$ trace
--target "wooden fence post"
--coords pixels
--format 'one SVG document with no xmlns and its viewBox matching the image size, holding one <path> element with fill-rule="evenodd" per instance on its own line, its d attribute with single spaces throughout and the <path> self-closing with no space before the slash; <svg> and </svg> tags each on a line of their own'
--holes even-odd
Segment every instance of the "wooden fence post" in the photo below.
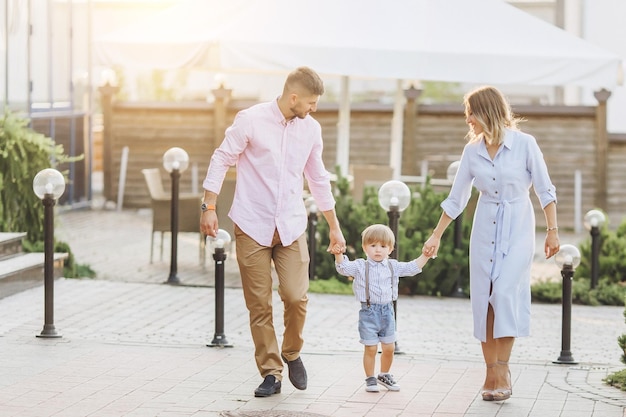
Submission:
<svg viewBox="0 0 626 417">
<path fill-rule="evenodd" d="M 608 197 L 607 193 L 608 181 L 607 177 L 608 167 L 608 143 L 607 120 L 607 102 L 612 92 L 603 89 L 594 93 L 595 98 L 599 101 L 596 111 L 595 147 L 596 149 L 596 183 L 595 206 L 606 212 L 608 208 Z"/>
<path fill-rule="evenodd" d="M 406 99 L 405 114 L 405 125 L 403 141 L 403 155 L 402 166 L 408 168 L 405 174 L 414 175 L 417 173 L 417 169 L 420 160 L 416 154 L 416 123 L 418 115 L 418 109 L 417 100 L 423 91 L 411 85 L 404 93 Z"/>
<path fill-rule="evenodd" d="M 215 147 L 217 148 L 223 140 L 226 127 L 227 107 L 228 101 L 230 100 L 232 93 L 232 89 L 226 89 L 222 83 L 217 89 L 213 89 L 212 92 L 214 96 L 214 129 Z"/>
<path fill-rule="evenodd" d="M 119 91 L 119 87 L 113 86 L 108 82 L 103 86 L 98 88 L 101 95 L 101 100 L 103 119 L 103 131 L 102 135 L 103 147 L 103 194 L 105 198 L 105 201 L 113 200 L 113 171 L 112 148 L 112 103 L 114 94 Z"/>
</svg>

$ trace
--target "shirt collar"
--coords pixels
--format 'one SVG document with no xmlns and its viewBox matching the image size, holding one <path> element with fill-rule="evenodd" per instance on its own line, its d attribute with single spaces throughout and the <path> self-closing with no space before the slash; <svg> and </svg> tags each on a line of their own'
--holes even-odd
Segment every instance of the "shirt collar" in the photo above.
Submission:
<svg viewBox="0 0 626 417">
<path fill-rule="evenodd" d="M 513 131 L 507 128 L 504 135 L 503 142 L 503 146 L 507 148 L 507 149 L 511 149 L 513 145 Z M 484 139 L 481 139 L 479 149 L 479 155 L 480 155 L 487 159 L 491 159 L 488 153 L 486 143 Z"/>
<path fill-rule="evenodd" d="M 380 265 L 387 266 L 389 259 L 389 258 L 382 260 L 384 261 L 379 262 L 374 260 L 369 257 L 367 257 L 367 262 L 371 264 L 372 266 L 376 266 Z"/>
<path fill-rule="evenodd" d="M 282 113 L 278 105 L 278 99 L 281 97 L 279 96 L 278 95 L 276 99 L 272 101 L 272 114 L 274 115 L 276 122 L 280 123 L 281 125 L 286 126 L 295 122 L 296 117 L 290 120 L 287 120 Z"/>
<path fill-rule="evenodd" d="M 503 143 L 506 148 L 511 149 L 513 144 L 513 140 L 512 135 L 513 137 L 513 133 L 510 129 L 506 129 L 504 138 Z"/>
</svg>

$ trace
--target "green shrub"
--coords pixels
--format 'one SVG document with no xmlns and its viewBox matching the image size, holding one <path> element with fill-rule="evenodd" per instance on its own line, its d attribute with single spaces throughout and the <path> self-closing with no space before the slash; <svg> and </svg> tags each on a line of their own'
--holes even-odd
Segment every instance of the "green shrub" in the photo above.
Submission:
<svg viewBox="0 0 626 417">
<path fill-rule="evenodd" d="M 352 288 L 351 284 L 345 282 L 333 277 L 333 278 L 322 280 L 311 280 L 309 283 L 309 292 L 313 293 L 336 294 L 352 294 Z"/>
<path fill-rule="evenodd" d="M 603 381 L 612 386 L 618 388 L 623 391 L 626 391 L 626 369 L 614 373 L 606 377 Z"/>
<path fill-rule="evenodd" d="M 598 283 L 603 281 L 609 283 L 615 283 L 626 282 L 626 257 L 622 254 L 626 253 L 626 220 L 624 220 L 613 233 L 609 230 L 606 222 L 600 230 Z M 581 262 L 575 272 L 574 279 L 586 278 L 590 280 L 591 274 L 591 236 L 579 245 L 581 256 Z"/>
<path fill-rule="evenodd" d="M 70 157 L 64 154 L 62 145 L 56 145 L 52 139 L 34 131 L 28 127 L 28 120 L 7 111 L 0 119 L 0 230 L 12 232 L 26 232 L 28 240 L 32 242 L 43 240 L 43 206 L 38 197 L 34 194 L 32 186 L 35 175 L 40 171 L 46 168 L 54 167 L 65 162 L 75 161 L 79 159 Z"/>
<path fill-rule="evenodd" d="M 67 156 L 64 152 L 62 145 L 58 145 L 50 138 L 33 130 L 28 127 L 29 121 L 10 112 L 6 112 L 0 119 L 0 230 L 8 232 L 26 232 L 27 236 L 24 245 L 25 251 L 43 251 L 44 227 L 44 211 L 42 203 L 33 191 L 33 179 L 38 172 L 46 168 L 55 167 L 61 164 L 80 160 L 83 156 L 75 157 Z M 62 242 L 55 242 L 55 251 L 69 253 L 69 256 L 65 263 L 65 275 L 73 277 L 83 273 L 87 276 L 93 276 L 93 271 L 84 266 L 76 265 L 68 245 Z M 67 175 L 66 171 L 61 173 Z"/>
<path fill-rule="evenodd" d="M 623 391 L 626 391 L 626 370 L 622 370 L 607 376 L 603 381 L 612 386 L 619 388 Z M 626 334 L 623 334 L 616 339 L 621 350 L 621 355 L 620 359 L 622 363 L 626 364 Z M 626 308 L 623 313 L 626 318 Z"/>
<path fill-rule="evenodd" d="M 600 279 L 595 289 L 590 290 L 590 239 L 580 245 L 581 265 L 576 269 L 572 286 L 572 301 L 577 304 L 594 305 L 623 305 L 626 292 L 626 248 L 626 220 L 613 234 L 605 227 L 601 230 Z M 454 247 L 454 223 L 449 226 L 443 236 L 437 259 L 430 261 L 421 273 L 413 277 L 405 277 L 400 280 L 399 293 L 409 295 L 425 295 L 446 296 L 456 292 L 457 278 L 464 294 L 469 295 L 469 237 L 476 195 L 474 195 L 463 215 L 461 244 L 458 249 Z M 413 198 L 405 211 L 401 213 L 398 228 L 398 260 L 409 261 L 420 255 L 422 247 L 439 219 L 441 212 L 440 204 L 447 197 L 447 192 L 436 192 L 428 182 L 423 187 L 417 186 L 412 189 Z M 365 256 L 361 247 L 361 231 L 372 223 L 388 224 L 388 215 L 379 204 L 376 187 L 366 187 L 362 201 L 354 201 L 350 193 L 349 181 L 338 174 L 335 192 L 336 198 L 336 210 L 347 245 L 347 256 L 351 259 Z M 336 274 L 333 256 L 326 252 L 328 245 L 328 225 L 322 220 L 317 222 L 316 243 L 315 277 L 322 280 L 334 279 L 348 284 L 347 278 Z M 537 302 L 560 303 L 562 296 L 562 282 L 538 282 L 531 287 L 532 299 Z"/>
<path fill-rule="evenodd" d="M 598 281 L 595 289 L 590 290 L 591 274 L 591 235 L 579 245 L 581 254 L 581 263 L 576 269 L 574 275 L 574 281 L 584 283 L 584 290 L 581 290 L 579 301 L 585 304 L 594 305 L 598 304 L 613 305 L 624 305 L 624 298 L 626 294 L 626 258 L 624 254 L 626 250 L 626 218 L 613 233 L 609 230 L 607 221 L 600 230 L 599 242 L 598 273 Z"/>
<path fill-rule="evenodd" d="M 469 294 L 469 279 L 468 240 L 471 216 L 465 215 L 463 223 L 463 238 L 459 249 L 454 249 L 454 224 L 450 225 L 443 237 L 437 259 L 430 261 L 421 273 L 413 277 L 407 277 L 400 279 L 399 294 L 448 295 L 456 291 L 457 277 L 461 277 L 460 283 L 464 293 Z M 430 183 L 426 183 L 423 187 L 415 187 L 411 190 L 413 197 L 407 209 L 401 213 L 398 228 L 398 261 L 410 261 L 420 255 L 423 244 L 430 235 L 441 214 L 440 204 L 448 194 L 434 191 Z M 376 223 L 389 224 L 388 215 L 379 204 L 377 190 L 373 187 L 365 187 L 363 201 L 354 201 L 351 195 L 347 179 L 338 175 L 336 186 L 336 210 L 347 245 L 347 256 L 352 260 L 365 257 L 361 244 L 361 231 L 369 225 Z M 322 220 L 317 223 L 316 256 L 315 272 L 316 278 L 324 280 L 333 278 L 346 283 L 348 279 L 337 274 L 334 264 L 334 257 L 326 251 L 329 243 L 328 234 L 328 225 Z"/>
<path fill-rule="evenodd" d="M 64 262 L 64 269 L 63 276 L 66 278 L 94 278 L 97 274 L 87 265 L 76 263 L 74 255 L 66 242 L 60 241 L 55 241 L 54 248 L 54 253 L 67 253 L 68 256 Z M 28 252 L 44 252 L 44 241 L 32 242 L 26 241 L 24 244 L 24 250 Z"/>
<path fill-rule="evenodd" d="M 586 305 L 624 305 L 624 297 L 625 291 L 622 285 L 603 282 L 598 284 L 595 289 L 590 290 L 590 281 L 585 278 L 572 281 L 572 303 Z M 531 288 L 532 300 L 537 302 L 558 303 L 562 303 L 562 282 L 541 282 L 533 284 Z"/>
</svg>

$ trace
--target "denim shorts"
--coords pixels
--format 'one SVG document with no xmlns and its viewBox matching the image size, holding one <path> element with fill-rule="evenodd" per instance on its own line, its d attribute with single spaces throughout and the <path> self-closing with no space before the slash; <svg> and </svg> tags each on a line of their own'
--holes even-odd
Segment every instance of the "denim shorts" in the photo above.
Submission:
<svg viewBox="0 0 626 417">
<path fill-rule="evenodd" d="M 395 328 L 395 320 L 393 307 L 393 303 L 385 304 L 372 304 L 368 307 L 366 303 L 361 303 L 361 308 L 359 312 L 359 322 L 358 326 L 361 343 L 367 346 L 371 346 L 376 345 L 380 342 L 386 344 L 393 343 L 396 341 Z"/>
</svg>

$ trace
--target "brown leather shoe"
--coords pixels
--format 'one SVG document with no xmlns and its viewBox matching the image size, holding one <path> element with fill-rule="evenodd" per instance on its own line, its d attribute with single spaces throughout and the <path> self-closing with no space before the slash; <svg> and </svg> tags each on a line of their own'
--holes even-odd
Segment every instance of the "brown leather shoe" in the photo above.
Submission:
<svg viewBox="0 0 626 417">
<path fill-rule="evenodd" d="M 296 388 L 300 390 L 305 390 L 307 387 L 307 374 L 301 359 L 300 357 L 292 361 L 288 361 L 282 354 L 281 356 L 284 362 L 288 365 L 289 371 L 289 379 L 292 384 Z"/>
<path fill-rule="evenodd" d="M 281 381 L 277 380 L 274 375 L 268 375 L 255 391 L 254 390 L 255 397 L 268 397 L 276 393 L 281 393 Z"/>
</svg>

